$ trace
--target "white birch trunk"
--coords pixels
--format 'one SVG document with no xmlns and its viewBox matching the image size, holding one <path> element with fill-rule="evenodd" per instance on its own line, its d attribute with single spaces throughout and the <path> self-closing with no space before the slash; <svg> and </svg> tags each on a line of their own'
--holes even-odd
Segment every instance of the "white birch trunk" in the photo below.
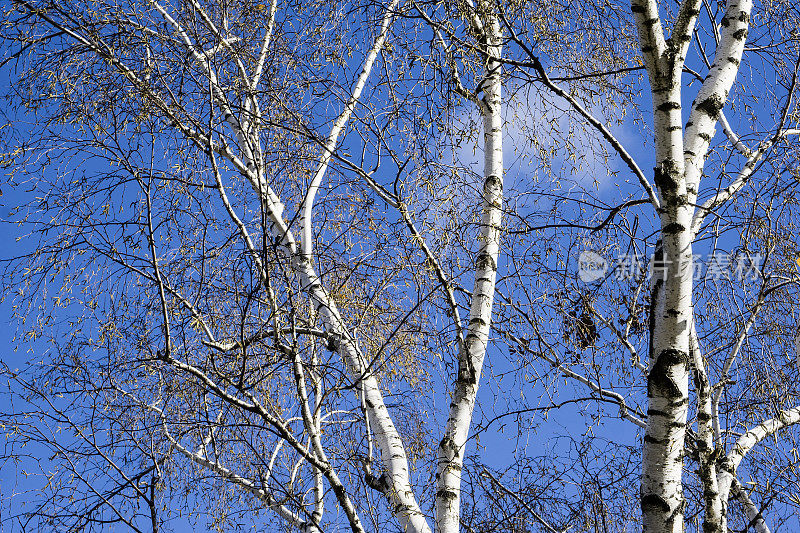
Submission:
<svg viewBox="0 0 800 533">
<path fill-rule="evenodd" d="M 475 279 L 464 349 L 459 355 L 458 374 L 453 389 L 450 411 L 443 436 L 438 449 L 436 507 L 436 530 L 440 533 L 454 533 L 459 531 L 461 471 L 490 331 L 502 218 L 503 150 L 502 143 L 503 126 L 501 110 L 502 90 L 502 64 L 498 59 L 502 51 L 500 24 L 495 15 L 485 14 L 483 30 L 486 41 L 486 71 L 482 86 L 484 98 L 480 106 L 484 129 L 484 178 L 481 225 L 478 240 L 480 245 L 475 268 Z"/>
<path fill-rule="evenodd" d="M 692 206 L 687 203 L 682 148 L 679 78 L 668 80 L 659 79 L 653 90 L 653 100 L 655 112 L 656 156 L 655 182 L 661 196 L 662 274 L 654 277 L 652 312 L 651 351 L 649 355 L 648 392 L 648 417 L 644 440 L 641 495 L 644 531 L 651 533 L 678 533 L 683 531 L 683 511 L 682 476 L 688 400 L 689 366 L 692 282 L 692 249 L 691 228 Z"/>
<path fill-rule="evenodd" d="M 656 155 L 655 182 L 661 197 L 660 219 L 665 271 L 662 276 L 654 276 L 653 297 L 651 312 L 651 347 L 648 381 L 648 418 L 643 447 L 641 499 L 644 532 L 653 533 L 678 533 L 684 530 L 682 482 L 684 446 L 688 403 L 688 371 L 691 351 L 690 334 L 693 322 L 692 301 L 692 218 L 704 160 L 715 125 L 737 72 L 749 22 L 750 0 L 730 0 L 728 4 L 714 64 L 694 103 L 684 132 L 681 114 L 681 74 L 700 5 L 696 0 L 683 0 L 669 40 L 664 37 L 656 0 L 631 0 L 645 66 L 648 72 L 653 102 Z M 701 461 L 702 476 L 707 482 L 706 513 L 713 531 L 718 531 L 724 511 L 720 509 L 721 494 L 716 494 L 714 465 L 710 455 Z M 706 376 L 699 380 L 701 416 L 707 416 L 711 407 Z M 711 447 L 711 429 L 706 419 L 701 420 L 705 447 Z M 705 448 L 700 454 L 711 454 Z"/>
<path fill-rule="evenodd" d="M 711 390 L 695 327 L 692 324 L 690 344 L 694 371 L 695 394 L 697 395 L 697 408 L 698 430 L 697 448 L 699 467 L 699 476 L 703 486 L 703 494 L 705 509 L 703 528 L 704 533 L 723 533 L 724 511 L 719 491 L 717 468 L 716 442 L 713 424 L 712 403 Z"/>
<path fill-rule="evenodd" d="M 771 533 L 769 528 L 764 519 L 759 508 L 755 504 L 741 486 L 738 481 L 734 479 L 732 486 L 732 492 L 742 505 L 750 525 L 756 533 Z"/>
<path fill-rule="evenodd" d="M 736 484 L 736 470 L 746 455 L 760 442 L 766 438 L 787 427 L 800 423 L 800 407 L 780 411 L 776 417 L 768 420 L 752 428 L 739 438 L 732 449 L 722 463 L 719 474 L 719 488 L 724 508 L 723 517 L 723 526 L 726 527 L 725 513 L 727 509 L 727 505 L 731 492 Z"/>
<path fill-rule="evenodd" d="M 721 24 L 720 39 L 710 71 L 703 83 L 693 104 L 686 126 L 684 145 L 685 179 L 687 186 L 687 200 L 691 205 L 696 203 L 700 179 L 710 141 L 714 136 L 717 123 L 739 69 L 749 26 L 752 0 L 729 0 Z M 700 460 L 701 476 L 704 486 L 705 512 L 703 527 L 706 533 L 723 533 L 727 531 L 727 512 L 731 473 L 719 469 L 714 454 L 713 426 L 709 427 L 707 417 L 714 417 L 714 400 L 709 397 L 707 390 L 698 390 L 698 415 L 700 419 Z M 694 235 L 700 226 L 693 221 L 690 234 Z M 730 461 L 726 461 L 724 465 L 730 465 Z"/>
</svg>

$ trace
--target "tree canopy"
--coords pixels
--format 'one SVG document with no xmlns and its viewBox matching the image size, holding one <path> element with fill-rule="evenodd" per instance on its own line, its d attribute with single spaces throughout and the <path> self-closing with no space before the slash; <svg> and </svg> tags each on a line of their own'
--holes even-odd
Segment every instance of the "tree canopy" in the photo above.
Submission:
<svg viewBox="0 0 800 533">
<path fill-rule="evenodd" d="M 796 528 L 800 499 L 796 425 L 800 420 L 798 328 L 797 142 L 798 8 L 795 2 L 742 0 L 493 2 L 486 0 L 370 2 L 206 0 L 85 1 L 10 0 L 2 23 L 5 127 L 0 138 L 9 230 L 20 238 L 2 259 L 3 298 L 19 352 L 2 358 L 0 420 L 4 433 L 0 526 L 10 530 L 103 531 L 241 530 L 454 532 L 533 531 L 760 532 Z"/>
</svg>

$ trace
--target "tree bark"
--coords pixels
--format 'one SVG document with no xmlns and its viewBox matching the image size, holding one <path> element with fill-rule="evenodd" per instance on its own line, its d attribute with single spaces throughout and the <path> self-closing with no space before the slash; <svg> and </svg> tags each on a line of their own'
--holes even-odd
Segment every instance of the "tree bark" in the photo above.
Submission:
<svg viewBox="0 0 800 533">
<path fill-rule="evenodd" d="M 475 16 L 476 24 L 480 24 L 485 42 L 486 68 L 482 86 L 484 97 L 479 106 L 483 121 L 484 133 L 484 176 L 482 214 L 478 239 L 480 246 L 475 265 L 475 278 L 464 348 L 459 355 L 457 379 L 453 386 L 452 401 L 443 437 L 438 448 L 436 507 L 436 530 L 440 533 L 454 533 L 460 530 L 460 496 L 461 474 L 468 436 L 490 332 L 502 219 L 503 179 L 503 122 L 501 109 L 502 95 L 502 64 L 500 60 L 502 49 L 500 22 L 491 5 L 484 5 L 483 23 Z"/>
</svg>

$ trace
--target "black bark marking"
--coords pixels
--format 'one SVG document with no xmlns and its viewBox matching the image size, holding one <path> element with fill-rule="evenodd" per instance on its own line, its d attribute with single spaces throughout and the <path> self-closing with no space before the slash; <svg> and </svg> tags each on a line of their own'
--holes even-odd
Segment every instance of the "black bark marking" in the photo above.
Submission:
<svg viewBox="0 0 800 533">
<path fill-rule="evenodd" d="M 645 435 L 643 439 L 645 443 L 646 442 L 651 444 L 664 445 L 670 440 L 668 438 L 662 439 L 658 439 L 654 437 L 649 435 Z"/>
<path fill-rule="evenodd" d="M 447 501 L 451 501 L 457 498 L 457 494 L 455 492 L 442 489 L 438 491 L 437 490 L 436 497 L 438 498 Z"/>
<path fill-rule="evenodd" d="M 660 397 L 672 399 L 683 399 L 683 394 L 680 388 L 670 375 L 672 369 L 678 366 L 683 366 L 685 369 L 688 365 L 688 357 L 686 353 L 676 349 L 669 348 L 661 352 L 655 359 L 653 366 L 648 375 L 648 397 Z"/>
<path fill-rule="evenodd" d="M 663 233 L 668 235 L 675 234 L 682 232 L 686 229 L 683 225 L 677 222 L 672 222 L 664 227 L 662 230 Z"/>
<path fill-rule="evenodd" d="M 365 484 L 371 488 L 381 493 L 386 493 L 390 490 L 391 486 L 387 474 L 383 473 L 380 477 L 377 478 L 373 475 L 367 472 L 364 477 Z"/>
<path fill-rule="evenodd" d="M 497 266 L 493 257 L 487 253 L 484 253 L 479 255 L 476 261 L 476 267 L 481 270 L 488 269 L 495 271 Z"/>
<path fill-rule="evenodd" d="M 484 191 L 488 191 L 493 188 L 498 188 L 502 190 L 502 183 L 499 177 L 495 175 L 490 175 L 485 178 L 484 184 Z"/>
<path fill-rule="evenodd" d="M 677 190 L 679 179 L 679 172 L 677 162 L 674 160 L 669 158 L 662 161 L 660 165 L 654 168 L 654 182 L 661 192 L 670 196 Z"/>
<path fill-rule="evenodd" d="M 669 505 L 660 495 L 654 494 L 649 494 L 641 496 L 641 507 L 644 515 L 655 512 L 665 513 L 669 513 L 670 509 Z"/>
<path fill-rule="evenodd" d="M 657 110 L 663 112 L 669 112 L 675 110 L 681 110 L 681 103 L 674 101 L 668 101 L 661 104 L 657 107 Z"/>
<path fill-rule="evenodd" d="M 327 342 L 327 346 L 328 350 L 334 353 L 338 352 L 341 345 L 341 336 L 335 333 L 330 335 Z"/>
<path fill-rule="evenodd" d="M 452 443 L 452 440 L 448 437 L 450 436 L 445 436 L 440 442 L 439 447 L 442 449 L 447 450 L 451 450 L 451 451 L 455 448 Z"/>
<path fill-rule="evenodd" d="M 724 102 L 721 96 L 717 94 L 713 94 L 713 95 L 700 102 L 695 104 L 695 108 L 700 111 L 705 113 L 715 119 L 718 117 L 720 112 L 724 106 Z"/>
<path fill-rule="evenodd" d="M 470 385 L 475 385 L 477 381 L 476 371 L 471 357 L 469 353 L 470 337 L 477 339 L 477 335 L 471 334 L 466 337 L 467 352 L 464 357 L 459 359 L 458 367 L 457 380 L 458 383 Z"/>
</svg>

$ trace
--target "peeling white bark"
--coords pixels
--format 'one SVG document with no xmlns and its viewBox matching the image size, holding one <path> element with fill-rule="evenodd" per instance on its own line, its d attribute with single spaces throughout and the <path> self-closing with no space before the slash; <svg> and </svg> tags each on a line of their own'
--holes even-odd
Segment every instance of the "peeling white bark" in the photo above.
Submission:
<svg viewBox="0 0 800 533">
<path fill-rule="evenodd" d="M 728 455 L 723 468 L 720 473 L 720 491 L 724 502 L 728 499 L 738 466 L 747 454 L 762 440 L 785 428 L 800 422 L 800 406 L 779 412 L 774 418 L 763 422 L 752 428 L 739 438 Z"/>
<path fill-rule="evenodd" d="M 752 4 L 750 0 L 729 0 L 714 63 L 697 96 L 684 129 L 681 114 L 682 101 L 680 76 L 700 6 L 698 0 L 682 0 L 670 39 L 664 38 L 656 0 L 631 0 L 644 61 L 650 81 L 653 103 L 656 156 L 655 183 L 661 198 L 660 217 L 664 267 L 663 276 L 654 276 L 651 315 L 651 348 L 648 381 L 648 416 L 643 448 L 641 499 L 644 531 L 651 533 L 680 533 L 684 530 L 683 515 L 682 475 L 688 401 L 688 369 L 691 356 L 698 365 L 696 379 L 699 405 L 701 477 L 704 481 L 707 519 L 714 532 L 722 520 L 713 454 L 714 440 L 712 418 L 713 404 L 698 345 L 690 339 L 693 321 L 692 300 L 692 243 L 694 236 L 693 212 L 705 157 L 718 118 L 738 69 L 744 47 Z"/>
<path fill-rule="evenodd" d="M 694 101 L 686 126 L 685 156 L 690 197 L 689 202 L 695 202 L 704 161 L 710 142 L 714 135 L 717 121 L 724 106 L 739 69 L 749 27 L 750 15 L 753 5 L 751 0 L 729 0 L 721 24 L 720 40 L 710 72 L 703 83 Z"/>
<path fill-rule="evenodd" d="M 699 466 L 699 475 L 703 488 L 703 495 L 705 510 L 703 525 L 703 533 L 724 533 L 722 526 L 724 519 L 724 507 L 720 496 L 717 469 L 716 443 L 712 420 L 712 400 L 709 380 L 705 368 L 705 364 L 694 325 L 692 325 L 690 344 L 694 373 L 695 392 L 697 396 L 697 407 L 698 429 L 697 450 Z"/>
<path fill-rule="evenodd" d="M 760 510 L 750 498 L 746 492 L 737 480 L 734 480 L 732 487 L 732 491 L 734 495 L 743 507 L 751 526 L 758 533 L 770 533 L 770 530 L 765 521 Z"/>
<path fill-rule="evenodd" d="M 301 218 L 302 236 L 302 250 L 305 255 L 310 256 L 313 246 L 312 223 L 311 219 L 315 197 L 328 166 L 339 137 L 342 131 L 349 120 L 360 98 L 371 72 L 374 63 L 384 46 L 393 17 L 399 0 L 391 0 L 386 10 L 380 31 L 364 61 L 363 66 L 344 109 L 336 119 L 324 144 L 319 164 L 310 184 L 303 202 L 299 209 Z"/>
<path fill-rule="evenodd" d="M 486 70 L 482 84 L 484 98 L 479 108 L 483 118 L 484 136 L 484 180 L 481 224 L 478 239 L 480 246 L 475 267 L 475 279 L 465 339 L 465 350 L 459 354 L 458 373 L 453 389 L 449 415 L 438 451 L 436 498 L 436 530 L 440 533 L 454 533 L 459 531 L 461 474 L 468 436 L 490 332 L 502 219 L 503 155 L 503 122 L 501 110 L 502 94 L 502 63 L 497 60 L 502 55 L 502 38 L 499 19 L 493 13 L 493 6 L 488 3 L 481 8 L 485 15 L 477 23 L 485 41 Z"/>
</svg>

